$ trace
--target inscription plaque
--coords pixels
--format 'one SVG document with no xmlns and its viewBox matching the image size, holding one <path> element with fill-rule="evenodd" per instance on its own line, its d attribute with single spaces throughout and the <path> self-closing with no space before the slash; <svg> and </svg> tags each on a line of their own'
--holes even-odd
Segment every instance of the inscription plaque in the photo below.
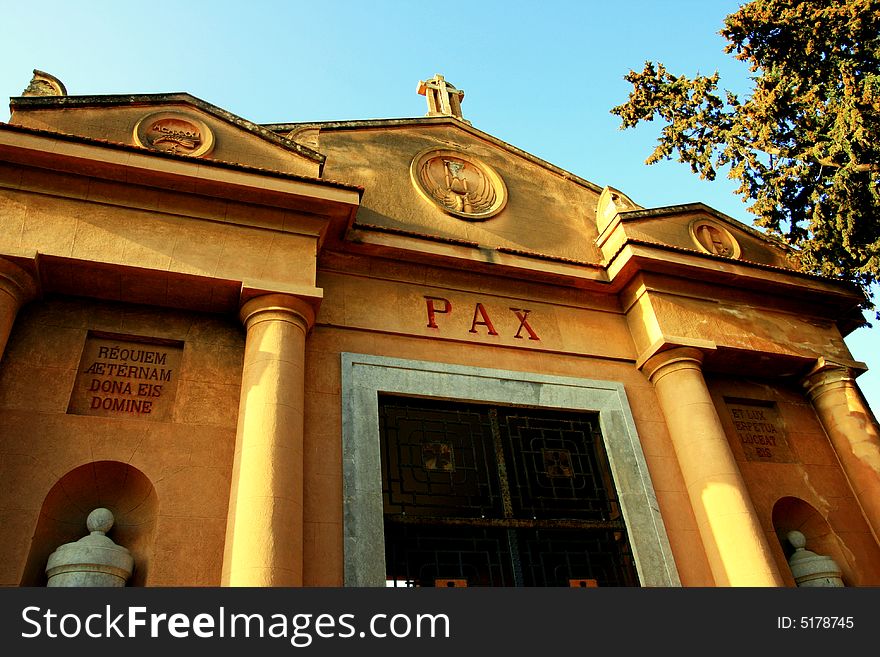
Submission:
<svg viewBox="0 0 880 657">
<path fill-rule="evenodd" d="M 784 426 L 775 403 L 768 401 L 726 398 L 725 402 L 732 421 L 735 433 L 742 447 L 747 460 L 786 463 L 797 461 L 787 441 Z"/>
<path fill-rule="evenodd" d="M 137 336 L 108 334 L 101 332 L 88 332 L 67 412 L 73 414 L 161 421 L 170 418 L 176 393 L 183 342 Z"/>
</svg>

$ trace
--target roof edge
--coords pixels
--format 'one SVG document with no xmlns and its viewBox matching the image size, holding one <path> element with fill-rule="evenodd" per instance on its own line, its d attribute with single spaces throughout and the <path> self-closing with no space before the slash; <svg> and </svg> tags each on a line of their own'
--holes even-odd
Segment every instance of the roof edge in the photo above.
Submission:
<svg viewBox="0 0 880 657">
<path fill-rule="evenodd" d="M 325 155 L 280 135 L 275 132 L 185 92 L 157 94 L 134 94 L 55 96 L 22 96 L 10 98 L 10 110 L 35 110 L 65 108 L 110 107 L 122 106 L 155 105 L 160 103 L 181 104 L 188 104 L 209 114 L 216 118 L 293 152 L 322 166 L 326 159 Z"/>
<path fill-rule="evenodd" d="M 156 151 L 129 144 L 118 142 L 20 125 L 0 122 L 0 131 L 18 132 L 48 139 L 58 139 L 69 142 L 80 143 L 86 145 L 126 151 L 154 157 L 165 158 L 194 163 L 205 166 L 230 169 L 250 173 L 332 187 L 357 192 L 362 197 L 364 192 L 363 186 L 345 182 L 264 168 L 255 167 L 239 163 L 213 159 L 204 159 L 183 154 L 179 154 L 166 151 Z"/>
<path fill-rule="evenodd" d="M 654 208 L 647 208 L 635 210 L 623 211 L 618 213 L 619 218 L 623 221 L 635 219 L 659 217 L 698 211 L 706 212 L 719 220 L 730 224 L 767 243 L 791 253 L 795 251 L 791 246 L 780 240 L 764 233 L 702 202 L 692 202 L 694 203 L 679 204 Z"/>
<path fill-rule="evenodd" d="M 840 295 L 863 299 L 867 298 L 863 289 L 857 284 L 846 279 L 830 277 L 825 275 L 786 268 L 774 265 L 713 254 L 704 253 L 694 249 L 638 238 L 628 238 L 614 254 L 606 260 L 609 264 L 615 259 L 630 245 L 641 246 L 680 253 L 685 255 L 694 256 L 704 260 L 722 261 L 735 265 L 767 271 L 828 284 L 844 290 Z"/>
</svg>

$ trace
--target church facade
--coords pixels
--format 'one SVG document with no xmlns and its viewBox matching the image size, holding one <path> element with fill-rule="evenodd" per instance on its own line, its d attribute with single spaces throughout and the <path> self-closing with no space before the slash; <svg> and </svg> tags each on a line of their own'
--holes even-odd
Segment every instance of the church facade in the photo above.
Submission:
<svg viewBox="0 0 880 657">
<path fill-rule="evenodd" d="M 418 83 L 429 113 L 420 118 L 258 125 L 187 94 L 74 96 L 53 76 L 38 71 L 0 129 L 0 517 L 0 585 L 43 586 L 51 553 L 88 533 L 85 519 L 97 508 L 113 512 L 109 537 L 132 554 L 132 586 L 813 586 L 792 563 L 812 552 L 838 570 L 812 574 L 850 586 L 880 586 L 880 435 L 855 379 L 865 369 L 842 340 L 860 324 L 861 291 L 844 283 L 799 272 L 787 247 L 701 203 L 659 208 L 641 207 L 619 189 L 593 184 L 479 130 L 462 117 L 463 93 L 439 76 Z"/>
</svg>

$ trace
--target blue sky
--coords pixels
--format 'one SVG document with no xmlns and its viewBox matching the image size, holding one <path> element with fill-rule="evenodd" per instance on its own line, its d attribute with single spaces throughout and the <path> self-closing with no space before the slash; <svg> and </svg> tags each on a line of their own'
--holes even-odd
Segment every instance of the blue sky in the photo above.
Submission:
<svg viewBox="0 0 880 657">
<path fill-rule="evenodd" d="M 20 95 L 36 67 L 60 78 L 71 94 L 156 93 L 184 91 L 257 123 L 407 117 L 425 114 L 425 99 L 416 94 L 417 82 L 439 73 L 464 92 L 463 113 L 474 126 L 590 181 L 619 188 L 644 207 L 701 201 L 747 224 L 751 219 L 729 180 L 701 181 L 684 165 L 672 162 L 644 166 L 658 132 L 652 125 L 622 132 L 610 108 L 626 100 L 629 86 L 622 78 L 631 68 L 640 70 L 645 60 L 663 61 L 671 71 L 690 75 L 720 71 L 723 87 L 742 93 L 749 89 L 747 68 L 722 51 L 726 41 L 717 34 L 725 17 L 741 4 L 728 0 L 631 0 L 627 2 L 482 0 L 465 3 L 388 0 L 325 0 L 318 2 L 255 0 L 248 2 L 154 0 L 148 3 L 81 1 L 16 2 L 0 0 L 0 98 Z M 855 357 L 872 369 L 858 380 L 874 409 L 880 409 L 880 328 L 862 328 L 846 339 Z"/>
</svg>

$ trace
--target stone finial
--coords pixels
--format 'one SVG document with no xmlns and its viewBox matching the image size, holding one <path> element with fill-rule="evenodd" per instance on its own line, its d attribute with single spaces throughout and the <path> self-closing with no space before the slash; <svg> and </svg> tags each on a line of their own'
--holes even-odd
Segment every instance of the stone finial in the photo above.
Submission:
<svg viewBox="0 0 880 657">
<path fill-rule="evenodd" d="M 67 91 L 63 83 L 55 77 L 45 72 L 34 69 L 32 78 L 27 88 L 22 92 L 22 96 L 67 96 Z"/>
<path fill-rule="evenodd" d="M 449 116 L 467 122 L 462 117 L 461 102 L 464 97 L 464 91 L 457 89 L 445 80 L 442 75 L 436 74 L 432 79 L 418 82 L 417 93 L 426 96 L 429 111 L 426 116 Z"/>
<path fill-rule="evenodd" d="M 62 545 L 50 555 L 46 568 L 49 587 L 123 587 L 133 572 L 133 559 L 127 549 L 114 543 L 106 534 L 114 525 L 114 517 L 111 511 L 105 508 L 96 508 L 88 515 L 86 526 L 90 534 L 76 541 Z"/>
<path fill-rule="evenodd" d="M 110 510 L 102 507 L 94 509 L 88 516 L 86 525 L 88 530 L 91 534 L 97 534 L 104 535 L 111 529 L 115 521 L 115 518 Z"/>
<path fill-rule="evenodd" d="M 806 537 L 802 532 L 794 530 L 787 533 L 788 542 L 796 549 L 789 559 L 789 564 L 797 586 L 802 587 L 843 587 L 842 571 L 831 557 L 820 555 L 805 549 L 806 543 Z"/>
</svg>

